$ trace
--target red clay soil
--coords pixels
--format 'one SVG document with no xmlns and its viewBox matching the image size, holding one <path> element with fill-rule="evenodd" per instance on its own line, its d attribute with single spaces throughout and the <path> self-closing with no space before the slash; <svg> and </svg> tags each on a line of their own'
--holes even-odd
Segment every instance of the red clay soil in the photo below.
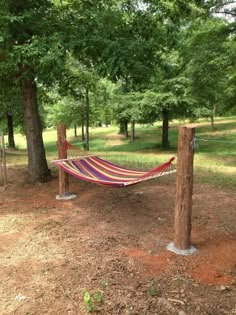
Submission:
<svg viewBox="0 0 236 315">
<path fill-rule="evenodd" d="M 0 250 L 0 315 L 17 314 L 77 314 L 82 315 L 92 313 L 104 315 L 135 315 L 207 314 L 211 315 L 236 314 L 236 197 L 234 191 L 220 190 L 204 185 L 194 185 L 192 225 L 192 243 L 198 250 L 193 256 L 180 256 L 167 251 L 166 247 L 173 239 L 175 176 L 170 176 L 123 189 L 110 189 L 71 179 L 71 191 L 78 194 L 78 198 L 72 201 L 56 201 L 57 187 L 57 178 L 48 183 L 35 185 L 27 184 L 25 168 L 15 168 L 9 170 L 10 183 L 6 189 L 0 189 L 0 231 L 1 235 Z M 89 301 L 84 299 L 84 293 L 90 296 Z"/>
</svg>

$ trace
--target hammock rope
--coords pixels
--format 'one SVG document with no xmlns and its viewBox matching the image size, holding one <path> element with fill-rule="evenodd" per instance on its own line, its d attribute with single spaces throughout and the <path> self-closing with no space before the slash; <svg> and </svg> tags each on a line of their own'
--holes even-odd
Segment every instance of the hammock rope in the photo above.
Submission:
<svg viewBox="0 0 236 315">
<path fill-rule="evenodd" d="M 215 138 L 211 139 L 207 138 L 208 139 L 194 137 L 191 142 L 192 148 L 196 150 L 198 150 L 200 145 L 199 146 L 199 142 L 208 142 L 215 143 L 232 144 L 236 144 L 236 142 L 234 141 L 218 139 L 213 139 Z"/>
<path fill-rule="evenodd" d="M 117 188 L 136 184 L 141 182 L 147 180 L 170 174 L 177 171 L 172 163 L 174 161 L 175 157 L 170 158 L 168 161 L 156 167 L 149 171 L 140 171 L 127 168 L 103 159 L 95 155 L 85 151 L 80 150 L 75 146 L 70 144 L 69 142 L 65 141 L 64 144 L 66 150 L 69 157 L 70 158 L 51 161 L 66 172 L 75 177 L 79 179 L 94 183 L 103 186 Z"/>
</svg>

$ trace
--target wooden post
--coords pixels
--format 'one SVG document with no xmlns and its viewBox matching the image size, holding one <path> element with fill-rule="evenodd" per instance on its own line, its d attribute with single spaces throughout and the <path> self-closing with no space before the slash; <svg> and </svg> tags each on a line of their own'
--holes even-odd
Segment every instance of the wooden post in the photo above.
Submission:
<svg viewBox="0 0 236 315">
<path fill-rule="evenodd" d="M 0 186 L 4 185 L 3 184 L 3 158 L 2 143 L 2 134 L 0 130 Z"/>
<path fill-rule="evenodd" d="M 174 242 L 168 245 L 168 249 L 178 254 L 187 255 L 191 254 L 196 250 L 191 244 L 191 222 L 192 204 L 193 182 L 193 164 L 194 150 L 192 146 L 192 141 L 195 135 L 195 129 L 186 127 L 179 127 L 178 146 L 178 153 L 177 171 L 176 188 L 175 211 L 174 236 Z"/>
<path fill-rule="evenodd" d="M 59 168 L 59 193 L 56 197 L 57 200 L 64 200 L 73 199 L 77 196 L 76 195 L 70 194 L 69 191 L 69 180 L 68 175 L 63 169 Z M 66 126 L 63 124 L 58 124 L 57 129 L 57 141 L 58 155 L 58 159 L 66 159 L 67 157 L 67 152 L 65 148 L 66 132 Z"/>
<path fill-rule="evenodd" d="M 4 140 L 4 134 L 2 134 L 2 148 L 3 152 L 2 156 L 3 162 L 3 186 L 7 185 L 7 174 L 6 159 L 5 143 Z"/>
<path fill-rule="evenodd" d="M 1 131 L 1 146 L 0 146 L 2 151 L 1 154 L 2 155 L 1 158 L 1 163 L 2 179 L 2 185 L 5 186 L 7 185 L 7 174 L 6 159 L 5 144 L 4 139 L 4 135 Z"/>
<path fill-rule="evenodd" d="M 57 141 L 58 155 L 58 159 L 66 159 L 67 157 L 67 152 L 65 149 L 65 145 L 64 143 L 66 139 L 66 126 L 63 124 L 58 124 L 57 129 Z M 63 169 L 59 168 L 59 193 L 60 197 L 62 197 L 69 193 L 69 182 L 68 175 Z"/>
</svg>

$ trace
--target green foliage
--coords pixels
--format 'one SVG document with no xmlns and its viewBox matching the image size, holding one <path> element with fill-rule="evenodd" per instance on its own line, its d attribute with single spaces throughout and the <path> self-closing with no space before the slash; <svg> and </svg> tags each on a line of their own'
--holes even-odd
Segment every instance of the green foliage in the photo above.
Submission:
<svg viewBox="0 0 236 315">
<path fill-rule="evenodd" d="M 91 297 L 90 293 L 87 291 L 85 291 L 83 296 L 84 298 L 84 302 L 86 306 L 88 312 L 90 313 L 94 311 L 94 307 Z"/>
<path fill-rule="evenodd" d="M 91 63 L 91 59 L 100 74 L 106 75 L 114 81 L 121 79 L 128 80 L 130 89 L 138 84 L 142 85 L 149 80 L 154 71 L 154 60 L 156 57 L 156 50 L 161 44 L 163 40 L 163 25 L 156 16 L 147 10 L 144 10 L 135 5 L 136 1 L 99 1 L 99 5 L 95 2 L 87 6 L 76 6 L 77 12 L 82 15 L 81 10 L 83 10 L 83 15 L 85 15 L 87 20 L 87 26 L 79 30 L 81 35 L 74 43 L 74 50 L 77 56 L 86 63 Z"/>
<path fill-rule="evenodd" d="M 159 288 L 155 287 L 152 287 L 148 290 L 148 294 L 151 296 L 159 296 L 160 297 L 161 296 L 161 292 Z"/>
<path fill-rule="evenodd" d="M 11 111 L 15 116 L 16 125 L 25 128 L 22 123 L 22 111 L 18 110 L 21 106 L 18 94 L 18 87 L 13 94 L 14 86 L 22 86 L 22 82 L 36 82 L 42 125 L 50 127 L 64 121 L 68 125 L 83 125 L 85 110 L 85 95 L 89 90 L 90 102 L 90 126 L 109 125 L 114 121 L 119 122 L 154 123 L 158 118 L 167 120 L 190 117 L 196 119 L 201 116 L 212 116 L 216 107 L 218 113 L 234 112 L 236 101 L 235 41 L 236 29 L 234 20 L 221 18 L 216 12 L 224 11 L 227 17 L 235 15 L 235 7 L 224 7 L 225 2 L 221 0 L 207 1 L 196 1 L 114 0 L 83 1 L 55 0 L 24 1 L 0 0 L 0 79 L 2 90 L 0 97 L 2 112 Z M 8 87 L 3 84 L 6 77 L 9 84 L 10 97 L 6 98 Z"/>
<path fill-rule="evenodd" d="M 190 60 L 187 73 L 191 81 L 191 85 L 188 93 L 193 97 L 196 102 L 198 107 L 208 110 L 211 116 L 214 114 L 213 111 L 217 110 L 218 114 L 226 111 L 235 106 L 236 102 L 235 76 L 236 74 L 235 61 L 235 24 L 227 20 L 214 16 L 210 16 L 205 22 L 200 24 L 195 23 L 191 30 L 191 34 L 186 42 L 187 53 Z M 216 12 L 221 7 L 223 13 L 224 9 L 223 4 L 218 1 L 208 2 L 212 12 Z"/>
<path fill-rule="evenodd" d="M 96 309 L 96 305 L 94 304 L 101 304 L 103 301 L 103 296 L 102 292 L 98 291 L 91 295 L 89 292 L 90 291 L 85 291 L 83 294 L 84 303 L 88 312 L 91 313 L 95 311 Z"/>
<path fill-rule="evenodd" d="M 1 68 L 0 75 L 9 75 L 9 73 L 13 75 L 17 74 L 17 78 L 26 78 L 33 73 L 37 73 L 37 79 L 43 83 L 51 84 L 54 74 L 58 75 L 61 68 L 61 64 L 65 54 L 64 48 L 61 44 L 61 36 L 58 31 L 59 31 L 60 12 L 55 9 L 51 1 L 47 0 L 18 2 L 9 0 L 5 2 L 5 6 L 1 8 L 0 14 L 1 22 L 2 39 L 0 48 L 3 52 L 4 64 Z"/>
<path fill-rule="evenodd" d="M 117 120 L 117 121 L 124 120 L 130 121 L 132 120 L 137 121 L 141 121 L 143 117 L 142 117 L 144 113 L 141 109 L 141 103 L 143 96 L 141 93 L 136 92 L 123 94 L 118 90 L 115 95 L 113 99 L 114 103 L 113 107 L 115 116 Z"/>
<path fill-rule="evenodd" d="M 103 295 L 102 292 L 95 292 L 93 296 L 96 302 L 98 303 L 102 303 L 103 299 Z"/>
<path fill-rule="evenodd" d="M 49 103 L 45 106 L 46 116 L 46 123 L 48 127 L 56 127 L 58 123 L 63 123 L 67 125 L 68 127 L 80 122 L 80 117 L 78 111 L 78 106 L 74 99 L 69 97 L 61 97 L 57 94 L 57 99 L 51 99 Z"/>
<path fill-rule="evenodd" d="M 14 127 L 19 129 L 23 131 L 24 129 L 23 119 L 23 115 L 22 102 L 19 87 L 15 85 L 11 82 L 5 79 L 1 81 L 0 96 L 0 104 L 1 108 L 0 115 L 0 125 L 5 127 L 6 129 L 6 118 L 7 114 L 12 115 L 14 123 Z"/>
</svg>

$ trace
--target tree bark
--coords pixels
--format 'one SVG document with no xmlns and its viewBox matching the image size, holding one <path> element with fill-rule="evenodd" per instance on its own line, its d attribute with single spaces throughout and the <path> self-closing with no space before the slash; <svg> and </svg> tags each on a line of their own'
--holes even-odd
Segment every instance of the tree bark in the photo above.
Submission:
<svg viewBox="0 0 236 315">
<path fill-rule="evenodd" d="M 214 120 L 216 112 L 216 106 L 214 105 L 212 109 L 211 118 L 210 116 L 211 122 L 211 129 L 214 130 L 215 129 Z"/>
<path fill-rule="evenodd" d="M 128 130 L 128 122 L 126 119 L 124 122 L 124 134 L 127 139 L 128 139 L 129 135 Z"/>
<path fill-rule="evenodd" d="M 6 161 L 5 146 L 4 139 L 4 135 L 1 131 L 0 136 L 0 185 L 4 185 L 3 186 L 7 185 L 7 170 Z"/>
<path fill-rule="evenodd" d="M 34 183 L 37 182 L 41 182 L 49 180 L 51 177 L 50 171 L 47 164 L 45 150 L 43 142 L 42 133 L 42 128 L 39 113 L 37 98 L 37 87 L 33 76 L 30 78 L 22 78 L 20 84 L 22 96 L 24 112 L 24 117 L 26 132 L 28 155 L 28 166 L 29 180 Z"/>
<path fill-rule="evenodd" d="M 83 142 L 85 141 L 85 137 L 84 124 L 84 119 L 83 117 L 81 124 L 81 138 Z"/>
<path fill-rule="evenodd" d="M 168 110 L 163 110 L 162 113 L 163 117 L 162 130 L 162 147 L 166 149 L 169 148 L 169 114 Z"/>
<path fill-rule="evenodd" d="M 85 148 L 88 152 L 89 150 L 89 112 L 90 108 L 89 97 L 89 92 L 88 88 L 86 88 L 85 103 L 85 112 L 86 120 L 85 118 L 86 126 Z"/>
<path fill-rule="evenodd" d="M 77 137 L 77 127 L 75 123 L 74 126 L 74 137 Z"/>
<path fill-rule="evenodd" d="M 127 139 L 129 137 L 128 130 L 128 121 L 124 119 L 120 120 L 120 123 L 119 134 L 123 134 Z"/>
<path fill-rule="evenodd" d="M 65 146 L 64 142 L 66 139 L 66 126 L 63 124 L 58 124 L 57 129 L 57 141 L 58 155 L 58 159 L 66 159 L 67 157 L 67 150 L 65 150 Z M 61 197 L 68 196 L 69 194 L 69 178 L 68 173 L 67 173 L 61 168 L 60 167 L 58 171 L 59 173 L 59 196 Z"/>
<path fill-rule="evenodd" d="M 81 139 L 84 143 L 85 139 L 85 133 L 84 126 L 85 126 L 84 119 L 85 121 L 84 112 L 84 108 L 82 108 L 81 113 Z"/>
<path fill-rule="evenodd" d="M 120 121 L 119 124 L 119 134 L 124 134 L 125 130 L 123 121 Z"/>
<path fill-rule="evenodd" d="M 14 133 L 13 122 L 13 115 L 8 113 L 7 114 L 7 118 L 8 134 L 8 144 L 9 148 L 15 149 Z"/>
<path fill-rule="evenodd" d="M 135 122 L 133 119 L 131 122 L 131 140 L 129 141 L 134 142 L 135 140 Z"/>
</svg>

